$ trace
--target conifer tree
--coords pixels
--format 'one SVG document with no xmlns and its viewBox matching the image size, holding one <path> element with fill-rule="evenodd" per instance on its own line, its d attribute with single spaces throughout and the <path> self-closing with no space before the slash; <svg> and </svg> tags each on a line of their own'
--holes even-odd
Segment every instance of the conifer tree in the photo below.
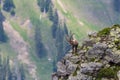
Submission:
<svg viewBox="0 0 120 80">
<path fill-rule="evenodd" d="M 4 10 L 8 12 L 10 12 L 13 8 L 14 10 L 15 6 L 13 2 L 13 0 L 4 0 L 3 9 Z"/>
<path fill-rule="evenodd" d="M 42 42 L 42 38 L 40 30 L 40 27 L 36 27 L 35 30 L 35 41 L 36 51 L 37 55 L 41 58 L 45 57 L 47 52 L 46 51 L 44 44 Z"/>
<path fill-rule="evenodd" d="M 21 80 L 25 80 L 26 77 L 25 74 L 23 65 L 21 65 L 20 70 L 20 74 Z"/>
<path fill-rule="evenodd" d="M 58 15 L 57 10 L 55 10 L 54 15 L 52 28 L 52 34 L 53 38 L 56 38 L 56 33 L 59 23 L 59 19 Z"/>
<path fill-rule="evenodd" d="M 0 9 L 0 42 L 6 42 L 7 38 L 4 31 L 3 26 L 3 22 L 5 19 L 5 18 L 2 13 Z"/>
<path fill-rule="evenodd" d="M 37 0 L 37 3 L 40 8 L 40 11 L 43 12 L 44 12 L 45 4 L 45 0 Z"/>
<path fill-rule="evenodd" d="M 52 2 L 49 6 L 49 9 L 48 14 L 49 20 L 53 21 L 54 17 L 53 14 L 54 14 Z"/>
<path fill-rule="evenodd" d="M 52 3 L 51 0 L 46 0 L 45 3 L 45 8 L 46 14 L 49 10 L 49 7 L 51 4 Z"/>
</svg>

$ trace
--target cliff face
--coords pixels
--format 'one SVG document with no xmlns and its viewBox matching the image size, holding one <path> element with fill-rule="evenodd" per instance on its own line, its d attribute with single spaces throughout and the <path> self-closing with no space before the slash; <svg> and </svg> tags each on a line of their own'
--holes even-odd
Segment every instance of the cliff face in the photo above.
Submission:
<svg viewBox="0 0 120 80">
<path fill-rule="evenodd" d="M 120 80 L 120 25 L 115 25 L 109 28 L 106 28 L 102 30 L 97 33 L 96 32 L 90 33 L 89 32 L 88 37 L 85 41 L 84 39 L 82 46 L 78 48 L 78 49 L 77 53 L 72 53 L 70 52 L 67 54 L 65 56 L 62 60 L 57 63 L 57 72 L 53 73 L 52 75 L 52 79 L 55 80 Z"/>
</svg>

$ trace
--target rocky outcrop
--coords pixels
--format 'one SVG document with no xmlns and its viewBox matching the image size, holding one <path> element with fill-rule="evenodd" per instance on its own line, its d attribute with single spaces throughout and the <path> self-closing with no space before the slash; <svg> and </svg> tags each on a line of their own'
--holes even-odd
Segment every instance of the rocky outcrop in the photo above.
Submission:
<svg viewBox="0 0 120 80">
<path fill-rule="evenodd" d="M 66 54 L 64 58 L 60 61 L 58 62 L 57 67 L 57 72 L 55 72 L 52 76 L 52 80 L 120 80 L 120 25 L 114 25 L 114 26 L 110 28 L 106 28 L 98 32 L 99 33 L 94 32 L 88 35 L 89 38 L 86 39 L 78 50 L 77 53 L 71 54 L 73 53 L 70 53 Z"/>
<path fill-rule="evenodd" d="M 102 63 L 96 62 L 90 62 L 86 63 L 82 63 L 81 65 L 80 72 L 84 74 L 90 73 L 88 74 L 93 74 L 100 69 L 102 69 L 100 68 L 104 65 Z"/>
</svg>

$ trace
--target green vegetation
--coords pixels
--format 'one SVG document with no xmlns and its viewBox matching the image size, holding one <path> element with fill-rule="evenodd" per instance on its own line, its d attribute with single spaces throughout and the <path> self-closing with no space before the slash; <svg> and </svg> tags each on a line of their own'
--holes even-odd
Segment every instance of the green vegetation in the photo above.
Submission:
<svg viewBox="0 0 120 80">
<path fill-rule="evenodd" d="M 78 61 L 77 60 L 76 64 L 80 64 L 82 62 Z"/>
<path fill-rule="evenodd" d="M 16 24 L 18 23 L 16 22 L 11 21 L 11 24 L 14 29 L 18 32 L 19 32 L 19 33 L 23 38 L 26 42 L 28 40 L 28 36 L 26 30 L 22 29 L 20 25 Z"/>
<path fill-rule="evenodd" d="M 78 14 L 75 13 L 79 13 L 80 15 L 81 11 L 80 12 L 77 8 L 81 9 L 80 5 L 79 7 L 80 3 L 82 5 L 84 5 L 79 2 L 79 0 L 77 1 L 68 0 L 64 1 L 65 0 L 60 0 L 60 1 L 63 5 L 64 7 L 65 5 L 64 9 L 62 8 L 60 4 L 59 4 L 57 0 L 55 2 L 55 7 L 57 7 L 57 8 L 62 14 L 66 19 L 67 20 L 66 23 L 68 27 L 68 30 L 70 30 L 74 32 L 76 36 L 77 40 L 81 41 L 81 40 L 88 34 L 84 32 L 94 31 L 95 29 L 95 31 L 101 29 L 99 27 L 93 24 L 89 21 L 88 22 L 85 18 L 81 17 L 79 18 Z M 85 2 L 87 1 L 82 1 Z M 75 7 L 72 7 L 73 6 Z"/>
<path fill-rule="evenodd" d="M 110 32 L 111 28 L 104 28 L 104 29 L 98 32 L 98 36 L 105 36 L 110 34 Z"/>
<path fill-rule="evenodd" d="M 15 14 L 15 12 L 13 8 L 10 12 L 10 13 L 13 17 Z"/>
<path fill-rule="evenodd" d="M 116 29 L 117 27 L 120 28 L 120 25 L 118 24 L 116 24 L 112 26 L 111 29 L 114 29 L 112 28 Z"/>
<path fill-rule="evenodd" d="M 77 67 L 73 74 L 73 76 L 77 76 L 77 71 L 81 70 L 79 69 L 81 68 Z"/>
<path fill-rule="evenodd" d="M 11 13 L 11 15 L 15 15 L 15 11 L 14 10 L 15 6 L 13 2 L 13 0 L 4 0 L 3 9 L 4 10 Z"/>
<path fill-rule="evenodd" d="M 16 63 L 13 62 L 13 64 L 10 64 L 9 60 L 10 62 L 9 57 L 5 58 L 3 58 L 0 54 L 0 80 L 17 80 L 18 77 L 22 80 L 26 80 L 26 77 L 24 73 L 25 73 L 24 70 L 23 65 L 19 65 L 21 67 L 17 68 L 16 67 L 16 66 L 12 65 Z M 16 64 L 17 65 L 18 67 L 18 64 Z M 18 70 L 17 72 L 15 71 Z M 17 76 L 18 74 L 19 76 Z"/>
<path fill-rule="evenodd" d="M 17 54 L 13 49 L 8 42 L 6 43 L 4 43 L 0 44 L 0 55 L 1 53 L 3 57 L 9 56 L 10 59 L 14 59 L 17 55 Z"/>
<path fill-rule="evenodd" d="M 0 9 L 0 42 L 6 42 L 7 40 L 7 36 L 6 36 L 4 31 L 3 28 L 3 22 L 5 19 L 5 18 L 2 13 Z"/>
<path fill-rule="evenodd" d="M 112 66 L 114 67 L 104 68 L 100 69 L 100 70 L 97 75 L 97 79 L 95 80 L 102 80 L 100 79 L 104 77 L 107 78 L 112 78 L 117 79 L 117 73 L 120 69 L 120 66 Z"/>
<path fill-rule="evenodd" d="M 47 54 L 47 52 L 44 45 L 42 41 L 42 35 L 41 37 L 40 27 L 36 27 L 35 32 L 35 42 L 36 52 L 40 59 L 41 58 L 45 58 Z"/>
<path fill-rule="evenodd" d="M 93 62 L 97 59 L 94 58 L 90 58 L 90 61 Z"/>
<path fill-rule="evenodd" d="M 102 68 L 99 72 L 97 76 L 99 78 L 105 77 L 110 78 L 114 78 L 115 73 L 113 69 L 111 68 Z"/>
<path fill-rule="evenodd" d="M 120 40 L 116 40 L 114 41 L 115 45 L 118 45 L 120 42 Z"/>
<path fill-rule="evenodd" d="M 49 7 L 48 15 L 49 19 L 49 20 L 53 21 L 54 15 L 53 16 L 54 12 L 52 2 Z"/>
<path fill-rule="evenodd" d="M 49 11 L 49 7 L 51 3 L 51 0 L 37 0 L 37 3 L 40 7 L 41 12 L 43 12 L 47 13 Z"/>
<path fill-rule="evenodd" d="M 37 66 L 38 76 L 43 80 L 49 80 L 51 76 L 50 74 L 51 74 L 53 67 L 53 63 L 48 61 L 48 57 L 51 56 L 49 57 L 54 60 L 59 60 L 65 53 L 68 48 L 67 46 L 66 48 L 67 43 L 66 43 L 64 38 L 65 34 L 68 34 L 68 29 L 71 30 L 76 33 L 76 36 L 79 41 L 81 39 L 86 36 L 85 32 L 87 32 L 91 30 L 98 30 L 99 28 L 91 23 L 91 22 L 86 21 L 86 19 L 82 18 L 77 18 L 77 16 L 75 16 L 73 12 L 77 11 L 77 9 L 74 9 L 73 5 L 76 6 L 80 4 L 78 3 L 74 3 L 77 1 L 70 0 L 69 4 L 64 6 L 68 8 L 66 14 L 61 7 L 56 3 L 57 5 L 57 9 L 62 12 L 63 16 L 67 19 L 66 24 L 65 22 L 62 26 L 58 16 L 57 10 L 54 10 L 53 3 L 52 5 L 51 0 L 21 0 L 23 1 L 18 0 L 14 0 L 15 6 L 16 8 L 14 9 L 13 7 L 10 11 L 11 15 L 15 15 L 16 12 L 16 16 L 15 18 L 19 18 L 19 20 L 17 21 L 15 21 L 13 16 L 13 18 L 10 17 L 10 19 L 14 19 L 10 22 L 12 26 L 23 38 L 29 44 L 30 48 L 30 54 L 31 60 L 35 62 Z M 32 30 L 31 35 L 33 35 L 31 39 L 28 37 L 27 33 L 27 29 L 23 29 L 19 23 L 21 23 L 21 21 L 23 21 L 27 19 L 28 21 L 28 18 L 31 22 L 33 26 L 31 30 Z M 16 56 L 17 54 L 12 53 L 11 48 L 9 49 L 11 50 L 7 49 L 11 46 L 9 46 L 6 48 L 5 46 L 6 52 L 9 53 L 4 55 L 12 55 Z M 60 0 L 66 3 L 68 3 L 68 0 Z M 49 12 L 45 15 L 41 13 L 41 12 Z M 41 56 L 41 54 L 44 58 L 39 58 L 37 55 Z M 38 8 L 37 3 L 41 7 Z M 71 12 L 73 11 L 68 11 L 70 9 L 75 11 Z M 74 75 L 78 74 L 77 73 L 76 71 Z M 81 62 L 77 62 L 78 65 Z M 71 7 L 67 7 L 70 5 Z M 40 10 L 39 12 L 39 8 L 40 8 Z M 41 19 L 38 18 L 42 17 L 41 18 Z M 0 46 L 1 48 L 2 46 L 2 45 Z M 75 12 L 78 13 L 80 12 Z M 6 17 L 7 18 L 8 20 L 8 17 Z M 48 19 L 49 16 L 49 21 Z M 45 57 L 44 56 L 48 56 L 46 57 Z M 54 0 L 56 1 L 58 0 Z M 35 35 L 34 33 L 35 31 Z M 7 44 L 9 44 L 8 42 Z M 10 50 L 10 54 L 9 52 Z M 54 61 L 56 62 L 58 61 Z M 2 49 L 3 51 L 3 48 Z M 36 53 L 38 54 L 35 54 Z M 64 54 L 61 54 L 62 53 Z"/>
<path fill-rule="evenodd" d="M 118 48 L 116 49 L 120 50 L 120 45 L 116 47 Z"/>
<path fill-rule="evenodd" d="M 120 40 L 115 40 L 114 42 L 116 46 L 117 49 L 120 50 Z"/>
<path fill-rule="evenodd" d="M 77 69 L 73 74 L 73 76 L 77 76 Z"/>
</svg>

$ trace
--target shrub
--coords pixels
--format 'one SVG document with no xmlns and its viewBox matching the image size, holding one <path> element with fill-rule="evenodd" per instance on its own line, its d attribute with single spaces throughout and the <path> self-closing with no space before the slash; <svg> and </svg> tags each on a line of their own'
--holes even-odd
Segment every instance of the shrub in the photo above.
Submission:
<svg viewBox="0 0 120 80">
<path fill-rule="evenodd" d="M 111 29 L 115 28 L 116 30 L 117 27 L 120 28 L 120 25 L 118 24 L 116 24 L 112 26 Z"/>
<path fill-rule="evenodd" d="M 118 46 L 117 49 L 120 50 L 120 46 Z"/>
<path fill-rule="evenodd" d="M 73 76 L 77 76 L 77 71 L 81 69 L 78 67 L 77 67 L 73 74 Z"/>
<path fill-rule="evenodd" d="M 120 40 L 116 40 L 114 41 L 115 45 L 118 45 L 120 42 Z"/>
<path fill-rule="evenodd" d="M 113 66 L 109 68 L 103 68 L 98 72 L 96 80 L 102 80 L 100 79 L 104 77 L 109 78 L 114 78 L 115 80 L 119 79 L 117 77 L 117 73 L 120 69 L 120 66 L 116 65 Z"/>
<path fill-rule="evenodd" d="M 10 12 L 11 15 L 14 16 L 15 16 L 15 12 L 13 8 Z"/>
<path fill-rule="evenodd" d="M 111 28 L 104 28 L 104 29 L 98 32 L 98 36 L 105 36 L 110 34 L 110 32 Z"/>
<path fill-rule="evenodd" d="M 110 78 L 114 78 L 115 72 L 112 68 L 103 68 L 98 72 L 97 76 L 99 79 L 103 77 Z"/>
<path fill-rule="evenodd" d="M 120 49 L 120 40 L 116 40 L 118 41 L 114 41 L 114 42 L 117 47 L 116 47 L 119 51 Z"/>
</svg>

